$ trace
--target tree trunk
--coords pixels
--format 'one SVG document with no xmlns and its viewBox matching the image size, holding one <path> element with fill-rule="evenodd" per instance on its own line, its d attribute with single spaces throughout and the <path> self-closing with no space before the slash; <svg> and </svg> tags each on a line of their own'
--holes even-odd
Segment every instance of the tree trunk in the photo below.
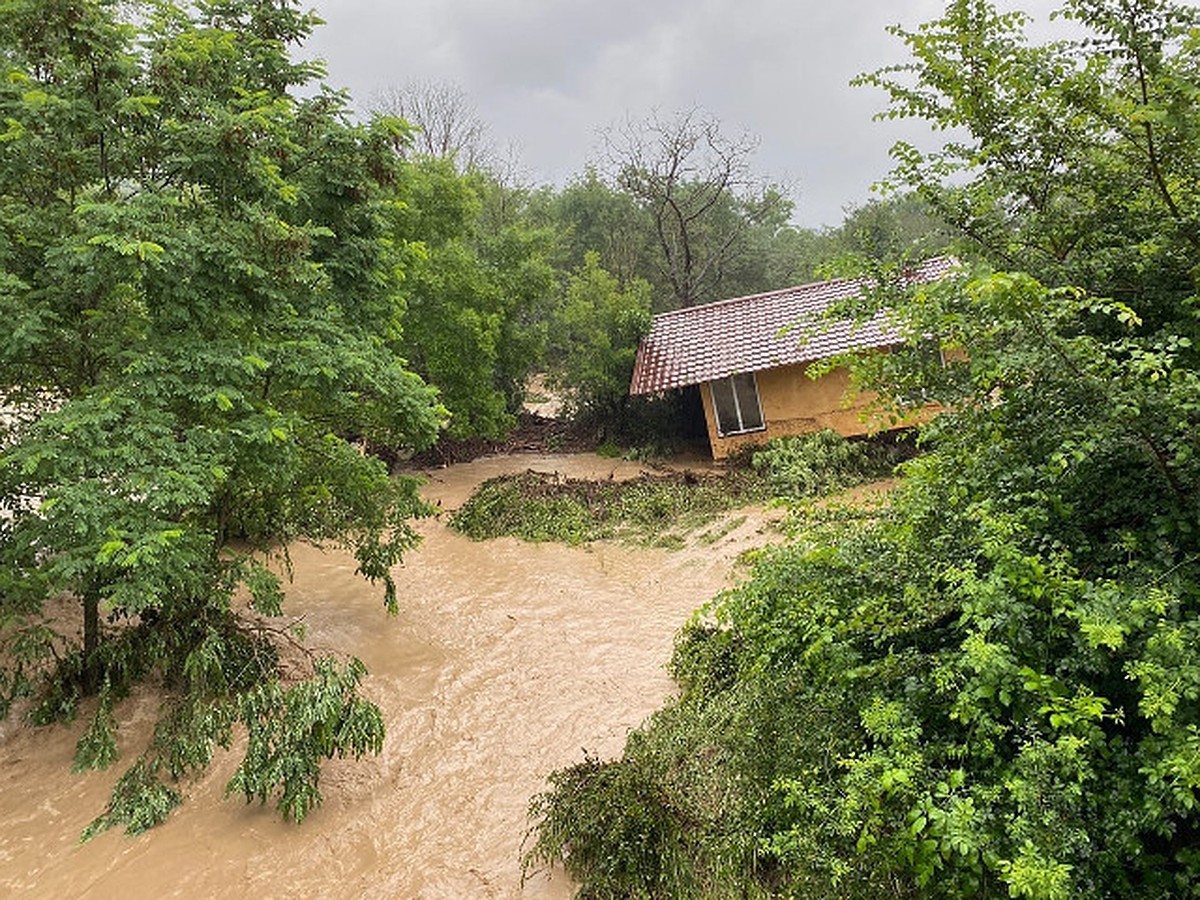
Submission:
<svg viewBox="0 0 1200 900">
<path fill-rule="evenodd" d="M 96 586 L 90 584 L 85 590 L 83 596 L 84 617 L 83 666 L 82 686 L 85 694 L 93 694 L 100 689 L 101 674 L 96 653 L 99 645 L 99 614 L 100 592 Z"/>
</svg>

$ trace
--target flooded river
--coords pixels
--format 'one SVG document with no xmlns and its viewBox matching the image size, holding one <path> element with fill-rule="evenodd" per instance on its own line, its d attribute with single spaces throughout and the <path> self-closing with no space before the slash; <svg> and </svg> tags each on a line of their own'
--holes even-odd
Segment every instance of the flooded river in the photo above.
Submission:
<svg viewBox="0 0 1200 900">
<path fill-rule="evenodd" d="M 382 707 L 388 733 L 381 756 L 326 764 L 321 781 L 325 804 L 298 827 L 281 822 L 273 809 L 222 798 L 223 787 L 238 762 L 237 750 L 219 755 L 209 774 L 185 788 L 187 799 L 165 825 L 135 838 L 112 831 L 80 846 L 79 832 L 102 807 L 122 764 L 105 773 L 69 774 L 73 745 L 83 725 L 37 731 L 8 722 L 0 734 L 0 896 L 138 898 L 180 897 L 567 898 L 573 890 L 566 877 L 538 875 L 522 887 L 519 860 L 529 798 L 544 788 L 547 772 L 581 759 L 583 747 L 606 757 L 619 754 L 627 731 L 660 705 L 672 686 L 664 669 L 674 633 L 694 608 L 725 586 L 740 551 L 766 540 L 757 514 L 712 544 L 697 541 L 680 551 L 642 550 L 606 543 L 580 548 L 526 544 L 509 539 L 474 544 L 431 518 L 418 524 L 425 540 L 398 571 L 400 616 L 386 616 L 380 594 L 355 576 L 351 557 L 300 547 L 294 552 L 295 576 L 285 611 L 305 616 L 310 645 L 357 654 L 371 670 L 364 691 Z M 432 472 L 424 494 L 449 511 L 459 506 L 481 480 L 530 467 L 577 477 L 627 477 L 640 470 L 633 464 L 585 455 L 495 457 Z M 118 707 L 123 749 L 142 746 L 156 713 L 156 697 L 146 691 Z"/>
</svg>

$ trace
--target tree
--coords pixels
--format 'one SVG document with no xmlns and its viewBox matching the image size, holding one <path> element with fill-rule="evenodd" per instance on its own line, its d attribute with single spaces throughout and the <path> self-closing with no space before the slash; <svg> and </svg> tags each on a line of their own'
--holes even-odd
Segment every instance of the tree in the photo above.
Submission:
<svg viewBox="0 0 1200 900">
<path fill-rule="evenodd" d="M 722 134 L 718 121 L 691 109 L 666 120 L 655 114 L 641 122 L 631 122 L 606 137 L 605 156 L 611 179 L 641 205 L 653 222 L 660 280 L 670 292 L 672 309 L 714 299 L 731 265 L 746 253 L 745 236 L 754 226 L 782 227 L 791 211 L 791 204 L 780 189 L 752 176 L 748 162 L 757 142 L 746 134 L 734 139 Z"/>
<path fill-rule="evenodd" d="M 857 275 L 865 268 L 902 260 L 919 260 L 947 253 L 954 247 L 957 235 L 916 193 L 898 193 L 845 209 L 842 225 L 816 230 L 787 227 L 776 232 L 765 245 L 767 280 L 776 286 L 800 284 L 844 274 Z"/>
<path fill-rule="evenodd" d="M 801 515 L 788 543 L 763 555 L 746 584 L 718 599 L 680 635 L 673 663 L 681 695 L 632 736 L 620 761 L 584 763 L 556 774 L 533 810 L 541 817 L 535 859 L 561 859 L 597 895 L 832 896 L 1186 897 L 1200 893 L 1200 568 L 1200 314 L 1193 180 L 1200 169 L 1200 120 L 1194 100 L 1200 68 L 1198 11 L 1163 0 L 1067 0 L 1062 10 L 1081 31 L 1071 40 L 1030 47 L 1021 32 L 1025 19 L 978 0 L 951 0 L 941 19 L 903 35 L 914 63 L 864 78 L 893 92 L 893 111 L 957 129 L 944 150 L 929 155 L 900 144 L 896 178 L 938 205 L 991 264 L 1024 271 L 979 269 L 909 294 L 882 284 L 855 313 L 890 309 L 909 346 L 858 361 L 857 373 L 899 407 L 935 400 L 947 409 L 921 434 L 926 453 L 905 466 L 903 484 L 886 510 Z M 951 354 L 926 353 L 932 338 Z"/>
<path fill-rule="evenodd" d="M 1024 270 L 1051 285 L 1075 284 L 1125 300 L 1141 295 L 1139 313 L 1150 315 L 1148 293 L 1164 290 L 1167 315 L 1192 288 L 1187 266 L 1200 246 L 1194 140 L 1199 124 L 1194 95 L 1198 74 L 1186 27 L 1191 11 L 1163 1 L 1125 2 L 1066 3 L 1061 14 L 1087 32 L 1094 45 L 1083 46 L 1076 40 L 1031 47 L 1023 37 L 1024 14 L 1000 13 L 983 1 L 950 3 L 945 17 L 913 32 L 893 28 L 913 54 L 912 62 L 860 77 L 859 82 L 884 88 L 893 98 L 887 117 L 921 117 L 939 129 L 960 129 L 970 136 L 929 154 L 903 142 L 892 150 L 898 165 L 891 180 L 915 191 L 995 265 Z"/>
<path fill-rule="evenodd" d="M 438 387 L 451 416 L 446 433 L 452 438 L 501 437 L 511 429 L 523 398 L 525 379 L 543 360 L 547 311 L 557 288 L 550 265 L 543 260 L 551 243 L 547 232 L 528 226 L 520 215 L 511 223 L 486 229 L 481 222 L 488 192 L 505 190 L 481 172 L 459 175 L 448 160 L 426 159 L 405 162 L 405 181 L 399 193 L 404 208 L 398 215 L 397 237 L 409 251 L 411 262 L 403 288 L 406 303 L 405 326 L 397 347 L 428 382 Z"/>
<path fill-rule="evenodd" d="M 957 234 L 915 193 L 900 193 L 848 208 L 843 223 L 829 234 L 835 249 L 833 254 L 883 262 L 899 259 L 923 259 L 944 253 L 952 246 Z"/>
<path fill-rule="evenodd" d="M 75 753 L 78 768 L 109 766 L 116 758 L 114 705 L 140 680 L 161 683 L 165 703 L 152 740 L 118 782 L 109 806 L 88 832 L 119 824 L 134 832 L 160 822 L 181 799 L 175 782 L 206 767 L 216 746 L 228 747 L 238 721 L 249 733 L 247 752 L 228 789 L 277 806 L 297 821 L 319 800 L 319 762 L 327 756 L 378 752 L 383 726 L 378 709 L 357 695 L 361 663 L 308 655 L 310 677 L 285 682 L 277 666 L 283 583 L 268 563 L 296 540 L 332 542 L 354 550 L 362 575 L 383 584 L 387 609 L 398 606 L 389 570 L 417 537 L 406 521 L 423 509 L 411 480 L 393 478 L 352 440 L 394 448 L 425 446 L 435 438 L 443 414 L 430 390 L 387 347 L 398 337 L 397 258 L 392 245 L 396 123 L 349 125 L 342 95 L 310 87 L 320 68 L 291 60 L 289 51 L 317 22 L 289 1 L 206 0 L 201 3 L 9 0 L 0 17 L 0 141 L 0 307 L 10 326 L 0 338 L 0 378 L 6 407 L 20 412 L 0 425 L 0 625 L 2 706 L 29 694 L 36 723 L 92 715 Z M 71 600 L 83 639 L 46 607 L 56 596 Z"/>
<path fill-rule="evenodd" d="M 570 275 L 563 304 L 551 321 L 550 352 L 558 361 L 557 386 L 570 390 L 569 409 L 576 418 L 612 426 L 619 423 L 630 402 L 629 387 L 638 345 L 650 323 L 650 289 L 644 281 L 636 280 L 622 291 L 615 277 L 600 267 L 598 253 L 588 252 L 582 266 Z"/>
<path fill-rule="evenodd" d="M 399 118 L 414 126 L 416 131 L 412 138 L 397 144 L 403 153 L 450 160 L 461 173 L 488 167 L 494 155 L 488 136 L 488 129 L 463 88 L 452 83 L 417 79 L 401 87 L 391 86 L 376 93 L 368 106 L 374 115 Z"/>
<path fill-rule="evenodd" d="M 625 285 L 635 278 L 648 279 L 656 274 L 654 240 L 651 220 L 633 196 L 608 184 L 594 168 L 590 167 L 570 181 L 558 192 L 547 196 L 533 213 L 552 227 L 557 235 L 555 265 L 559 271 L 568 272 L 584 265 L 587 252 L 599 253 L 599 265 Z"/>
</svg>

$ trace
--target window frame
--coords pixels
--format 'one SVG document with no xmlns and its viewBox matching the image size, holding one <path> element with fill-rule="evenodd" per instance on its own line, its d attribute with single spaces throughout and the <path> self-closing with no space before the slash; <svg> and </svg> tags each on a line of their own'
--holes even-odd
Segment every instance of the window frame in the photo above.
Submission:
<svg viewBox="0 0 1200 900">
<path fill-rule="evenodd" d="M 723 378 L 713 380 L 708 383 L 709 395 L 718 436 L 723 437 L 730 437 L 767 430 L 767 424 L 762 410 L 761 397 L 757 382 L 756 372 L 734 373 Z M 723 426 L 730 423 L 723 423 L 721 411 L 714 388 L 719 383 L 728 385 L 733 401 L 734 411 L 737 418 L 736 429 L 726 430 Z M 748 377 L 752 390 L 753 409 L 757 416 L 758 425 L 746 427 L 746 417 L 744 412 L 751 397 L 739 395 L 738 377 Z"/>
</svg>

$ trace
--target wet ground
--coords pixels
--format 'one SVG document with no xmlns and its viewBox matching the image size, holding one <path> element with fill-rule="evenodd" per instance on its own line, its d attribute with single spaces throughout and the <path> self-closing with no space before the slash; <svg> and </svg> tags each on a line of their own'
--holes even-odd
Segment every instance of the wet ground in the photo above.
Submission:
<svg viewBox="0 0 1200 900">
<path fill-rule="evenodd" d="M 733 514 L 746 520 L 711 544 L 698 540 L 675 552 L 602 543 L 580 548 L 502 540 L 474 543 L 446 529 L 443 518 L 419 523 L 425 541 L 398 571 L 400 616 L 386 616 L 380 593 L 355 576 L 351 557 L 304 547 L 294 549 L 295 578 L 285 611 L 306 618 L 309 644 L 358 655 L 371 670 L 364 689 L 382 708 L 389 731 L 380 757 L 326 764 L 322 781 L 325 804 L 299 826 L 282 823 L 273 810 L 221 797 L 239 750 L 220 755 L 205 778 L 186 787 L 186 803 L 162 826 L 133 839 L 112 831 L 80 846 L 79 832 L 102 808 L 122 765 L 103 773 L 69 774 L 74 743 L 84 724 L 41 731 L 6 723 L 0 733 L 0 896 L 63 898 L 90 897 L 566 898 L 573 892 L 565 877 L 538 875 L 522 886 L 519 861 L 529 798 L 544 788 L 548 772 L 581 759 L 584 748 L 606 757 L 619 754 L 627 732 L 658 707 L 673 687 L 664 669 L 675 632 L 695 608 L 729 584 L 739 553 L 772 538 L 761 512 Z M 630 477 L 642 471 L 637 464 L 591 456 L 520 456 L 485 459 L 430 472 L 425 494 L 448 511 L 460 506 L 479 482 L 494 475 L 531 468 L 576 477 Z M 132 752 L 146 740 L 158 702 L 148 690 L 118 707 L 123 746 Z"/>
</svg>

